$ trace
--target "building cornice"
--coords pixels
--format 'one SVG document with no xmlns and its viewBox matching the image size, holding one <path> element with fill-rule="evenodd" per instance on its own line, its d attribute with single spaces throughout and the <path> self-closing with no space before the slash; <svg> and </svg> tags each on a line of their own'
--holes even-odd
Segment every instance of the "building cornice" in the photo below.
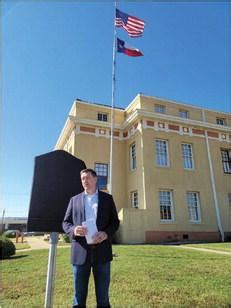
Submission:
<svg viewBox="0 0 231 308">
<path fill-rule="evenodd" d="M 81 124 L 90 125 L 96 127 L 94 126 L 98 127 L 111 128 L 111 122 L 98 121 L 96 120 L 82 118 L 78 118 L 74 117 L 74 119 L 72 119 L 75 124 Z M 123 129 L 121 124 L 116 124 L 115 123 L 114 128 L 119 129 Z"/>
<path fill-rule="evenodd" d="M 142 109 L 135 109 L 127 118 L 122 124 L 115 124 L 115 129 L 125 130 L 130 125 L 135 121 L 143 117 L 156 120 L 163 120 L 176 123 L 179 124 L 195 126 L 200 127 L 206 129 L 212 129 L 225 132 L 231 133 L 231 127 L 223 126 L 210 123 L 206 122 L 189 119 L 186 119 L 177 117 L 170 115 L 152 112 L 146 111 Z M 76 124 L 81 124 L 94 126 L 98 127 L 111 128 L 111 124 L 110 122 L 106 122 L 88 119 L 80 118 L 78 118 L 71 116 L 68 117 Z"/>
<path fill-rule="evenodd" d="M 88 105 L 92 107 L 104 108 L 107 109 L 111 110 L 112 108 L 111 106 L 103 104 L 95 103 L 94 103 L 83 101 L 76 100 L 75 103 L 77 104 L 81 104 Z M 123 108 L 118 107 L 114 107 L 115 110 L 120 112 L 124 113 L 125 109 Z"/>
<path fill-rule="evenodd" d="M 59 137 L 56 143 L 55 148 L 55 149 L 59 149 L 64 147 L 63 146 L 68 138 L 68 137 L 71 133 L 75 126 L 75 121 L 72 120 L 76 118 L 73 116 L 69 115 L 67 119 Z"/>
<path fill-rule="evenodd" d="M 169 103 L 182 106 L 186 108 L 185 109 L 189 108 L 193 108 L 194 109 L 207 111 L 215 113 L 219 113 L 224 115 L 231 116 L 231 113 L 207 108 L 186 103 L 179 102 L 172 100 L 167 99 L 159 97 L 145 95 L 143 94 L 137 94 L 137 95 L 134 99 L 129 105 L 126 109 L 130 106 L 131 106 L 134 101 L 138 98 L 138 97 L 143 98 L 141 97 L 146 98 L 154 100 L 162 101 L 164 103 Z"/>
<path fill-rule="evenodd" d="M 142 117 L 147 117 L 159 120 L 165 120 L 173 122 L 180 124 L 190 125 L 195 126 L 212 129 L 218 130 L 220 131 L 231 132 L 231 127 L 219 125 L 211 123 L 200 121 L 190 119 L 186 119 L 177 117 L 170 115 L 152 112 L 147 111 L 140 109 L 136 109 L 133 116 L 133 113 L 129 118 L 128 120 L 130 120 L 130 117 L 133 121 L 135 118 Z"/>
</svg>

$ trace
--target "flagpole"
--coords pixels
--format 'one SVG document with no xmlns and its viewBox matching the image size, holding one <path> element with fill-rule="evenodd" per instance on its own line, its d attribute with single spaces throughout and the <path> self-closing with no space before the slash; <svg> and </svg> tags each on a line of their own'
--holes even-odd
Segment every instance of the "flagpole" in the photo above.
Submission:
<svg viewBox="0 0 231 308">
<path fill-rule="evenodd" d="M 116 12 L 116 2 L 114 2 L 114 10 L 115 8 L 114 15 L 114 33 L 113 48 L 113 52 L 112 71 L 112 89 L 111 108 L 111 126 L 110 145 L 110 161 L 109 182 L 110 186 L 109 187 L 109 193 L 112 194 L 112 188 L 113 168 L 113 137 L 115 122 L 114 114 L 115 98 L 115 84 L 116 80 L 115 76 L 116 66 L 116 28 L 115 24 Z"/>
</svg>

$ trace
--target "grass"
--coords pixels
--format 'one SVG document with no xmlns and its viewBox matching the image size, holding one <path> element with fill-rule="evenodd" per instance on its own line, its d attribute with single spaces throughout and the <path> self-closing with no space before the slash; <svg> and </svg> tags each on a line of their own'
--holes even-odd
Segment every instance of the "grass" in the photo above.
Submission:
<svg viewBox="0 0 231 308">
<path fill-rule="evenodd" d="M 225 243 L 215 243 L 199 244 L 187 244 L 186 246 L 198 248 L 203 248 L 222 251 L 229 252 L 231 252 L 231 243 L 227 243 L 227 242 Z"/>
<path fill-rule="evenodd" d="M 175 247 L 153 245 L 137 245 L 133 246 L 121 245 L 113 246 L 113 251 L 117 256 L 112 263 L 112 269 L 110 295 L 111 305 L 116 308 L 129 307 L 224 307 L 230 307 L 231 302 L 230 295 L 230 256 L 191 250 L 175 249 Z M 15 307 L 44 307 L 44 302 L 48 254 L 48 250 L 21 251 L 14 257 L 3 261 L 3 302 L 2 307 L 6 308 Z M 57 251 L 54 308 L 71 307 L 73 288 L 71 267 L 69 263 L 70 251 L 68 247 Z M 95 307 L 95 301 L 93 281 L 91 278 L 89 288 L 88 307 Z"/>
</svg>

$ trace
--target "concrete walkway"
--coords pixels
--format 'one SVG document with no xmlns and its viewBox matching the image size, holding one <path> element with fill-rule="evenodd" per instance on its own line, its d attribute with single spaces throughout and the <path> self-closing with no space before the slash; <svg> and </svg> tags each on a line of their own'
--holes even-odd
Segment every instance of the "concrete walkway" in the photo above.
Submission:
<svg viewBox="0 0 231 308">
<path fill-rule="evenodd" d="M 36 250 L 43 249 L 49 249 L 50 247 L 50 242 L 48 241 L 44 241 L 43 237 L 39 236 L 27 236 L 29 237 L 25 237 L 25 239 L 30 247 L 30 248 L 23 249 L 17 250 L 15 251 L 18 253 L 26 251 Z M 57 248 L 70 248 L 70 245 L 65 245 L 63 246 L 57 246 Z"/>
<path fill-rule="evenodd" d="M 220 254 L 227 255 L 231 256 L 231 252 L 229 252 L 217 250 L 202 248 L 193 247 L 182 245 L 175 245 L 171 247 L 176 247 L 184 249 L 189 249 L 194 250 L 207 252 Z"/>
<path fill-rule="evenodd" d="M 29 236 L 25 238 L 27 242 L 30 246 L 31 248 L 29 249 L 48 249 L 50 247 L 49 242 L 50 241 L 44 241 L 43 238 L 42 238 L 38 236 Z"/>
</svg>

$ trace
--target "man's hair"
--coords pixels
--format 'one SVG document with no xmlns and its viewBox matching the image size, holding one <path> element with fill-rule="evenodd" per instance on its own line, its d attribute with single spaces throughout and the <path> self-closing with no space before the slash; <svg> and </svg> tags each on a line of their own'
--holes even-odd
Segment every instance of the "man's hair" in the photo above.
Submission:
<svg viewBox="0 0 231 308">
<path fill-rule="evenodd" d="M 80 175 L 82 175 L 84 173 L 90 173 L 93 177 L 97 177 L 97 175 L 95 171 L 96 170 L 94 170 L 90 168 L 86 168 L 86 169 L 81 170 Z"/>
</svg>

